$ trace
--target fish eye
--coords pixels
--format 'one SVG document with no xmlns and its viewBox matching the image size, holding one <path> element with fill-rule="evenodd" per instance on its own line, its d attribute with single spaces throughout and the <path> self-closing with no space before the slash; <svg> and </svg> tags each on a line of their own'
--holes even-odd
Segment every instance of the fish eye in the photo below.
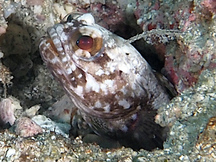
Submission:
<svg viewBox="0 0 216 162">
<path fill-rule="evenodd" d="M 71 34 L 70 39 L 71 37 L 70 43 L 71 41 L 72 48 L 75 53 L 74 54 L 81 58 L 86 59 L 88 59 L 99 55 L 101 50 L 103 49 L 103 39 L 101 31 L 94 27 L 90 26 L 83 26 L 78 28 L 72 33 Z"/>
<path fill-rule="evenodd" d="M 84 35 L 80 37 L 79 37 L 76 42 L 76 44 L 80 49 L 84 50 L 88 50 L 92 48 L 94 44 L 93 43 L 93 38 L 89 36 L 85 35 Z"/>
</svg>

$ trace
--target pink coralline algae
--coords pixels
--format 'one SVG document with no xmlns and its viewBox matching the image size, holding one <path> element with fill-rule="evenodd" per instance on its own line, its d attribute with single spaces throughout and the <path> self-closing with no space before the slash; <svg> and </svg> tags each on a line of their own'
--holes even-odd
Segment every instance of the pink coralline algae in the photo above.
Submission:
<svg viewBox="0 0 216 162">
<path fill-rule="evenodd" d="M 203 0 L 201 4 L 205 7 L 210 11 L 213 13 L 216 13 L 216 0 Z"/>
<path fill-rule="evenodd" d="M 215 41 L 215 22 L 214 17 L 216 5 L 216 1 L 212 0 L 204 0 L 200 2 L 190 1 L 185 2 L 180 0 L 173 3 L 173 1 L 143 1 L 137 0 L 137 7 L 135 13 L 137 19 L 137 23 L 142 27 L 143 31 L 146 31 L 154 29 L 176 29 L 182 32 L 181 36 L 177 37 L 177 42 L 170 42 L 164 46 L 164 54 L 161 54 L 161 50 L 157 51 L 157 48 L 155 48 L 157 53 L 161 56 L 164 56 L 165 63 L 164 64 L 164 68 L 162 70 L 167 77 L 173 83 L 179 93 L 196 83 L 198 77 L 203 70 L 208 69 L 212 69 L 216 67 L 216 51 L 214 47 Z M 159 43 L 153 46 L 157 47 Z"/>
</svg>

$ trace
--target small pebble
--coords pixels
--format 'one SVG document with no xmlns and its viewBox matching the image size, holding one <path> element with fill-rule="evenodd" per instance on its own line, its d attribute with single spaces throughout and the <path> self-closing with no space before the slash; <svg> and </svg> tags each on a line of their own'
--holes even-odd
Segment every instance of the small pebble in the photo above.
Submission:
<svg viewBox="0 0 216 162">
<path fill-rule="evenodd" d="M 16 134 L 21 136 L 24 137 L 30 137 L 38 134 L 43 132 L 42 128 L 38 125 L 32 120 L 30 118 L 24 117 L 20 117 L 22 118 L 19 118 L 16 124 L 16 126 L 15 130 Z"/>
</svg>

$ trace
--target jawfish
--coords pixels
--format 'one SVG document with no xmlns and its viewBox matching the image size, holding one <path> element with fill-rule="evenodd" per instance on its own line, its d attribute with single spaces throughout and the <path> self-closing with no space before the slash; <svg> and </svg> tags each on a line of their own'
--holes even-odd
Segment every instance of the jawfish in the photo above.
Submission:
<svg viewBox="0 0 216 162">
<path fill-rule="evenodd" d="M 107 136 L 117 140 L 124 145 L 137 149 L 143 148 L 147 150 L 151 150 L 157 147 L 163 148 L 164 134 L 164 128 L 155 123 L 155 116 L 159 107 L 163 104 L 169 103 L 169 97 L 154 75 L 150 66 L 134 47 L 124 39 L 116 35 L 104 28 L 96 24 L 93 16 L 89 13 L 83 14 L 75 13 L 69 15 L 59 23 L 48 29 L 48 36 L 42 38 L 39 48 L 42 59 L 53 74 L 59 81 L 68 95 L 75 104 L 82 115 L 83 118 L 97 134 Z"/>
</svg>

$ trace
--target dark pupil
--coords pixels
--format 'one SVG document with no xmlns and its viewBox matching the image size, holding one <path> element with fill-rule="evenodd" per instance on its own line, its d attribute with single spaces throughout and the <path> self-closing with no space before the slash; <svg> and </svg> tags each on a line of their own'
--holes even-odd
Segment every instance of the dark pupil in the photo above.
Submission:
<svg viewBox="0 0 216 162">
<path fill-rule="evenodd" d="M 77 46 L 81 49 L 86 50 L 91 49 L 93 45 L 93 38 L 92 38 L 89 36 L 81 36 L 76 42 Z"/>
</svg>

